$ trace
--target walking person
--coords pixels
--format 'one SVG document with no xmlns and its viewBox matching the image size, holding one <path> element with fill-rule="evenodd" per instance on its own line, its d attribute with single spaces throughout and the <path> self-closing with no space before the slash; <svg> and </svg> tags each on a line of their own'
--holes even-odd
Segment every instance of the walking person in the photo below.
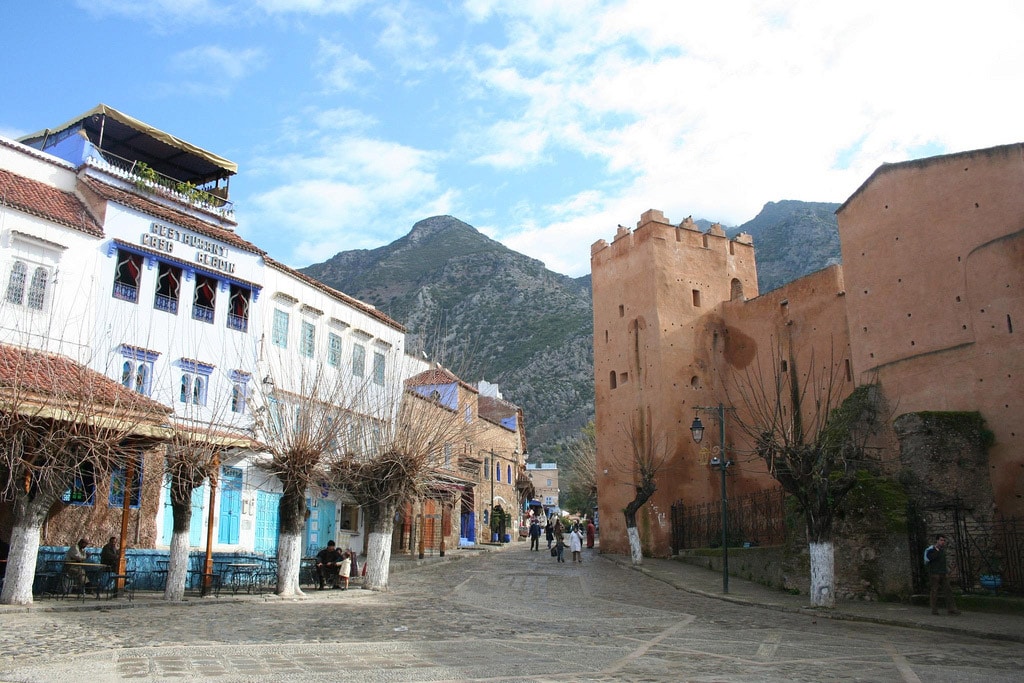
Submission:
<svg viewBox="0 0 1024 683">
<path fill-rule="evenodd" d="M 575 563 L 582 563 L 582 534 L 578 524 L 574 524 L 571 529 L 569 536 L 569 548 L 572 554 L 572 561 Z"/>
<path fill-rule="evenodd" d="M 549 518 L 544 529 L 547 542 L 547 546 L 550 551 L 554 537 L 553 526 L 552 522 Z"/>
<path fill-rule="evenodd" d="M 560 520 L 556 520 L 553 527 L 552 532 L 554 537 L 557 562 L 564 563 L 564 550 L 565 546 L 563 529 Z"/>
<path fill-rule="evenodd" d="M 947 539 L 945 535 L 939 534 L 936 538 L 935 543 L 926 549 L 924 556 L 930 582 L 930 607 L 933 615 L 939 614 L 937 607 L 937 600 L 940 589 L 944 595 L 947 610 L 950 615 L 960 615 L 954 600 L 950 584 L 946 553 Z"/>
<path fill-rule="evenodd" d="M 590 549 L 594 548 L 595 543 L 596 527 L 592 519 L 587 521 L 586 530 L 586 534 L 587 548 Z"/>
<path fill-rule="evenodd" d="M 530 549 L 533 551 L 539 551 L 539 541 L 541 533 L 541 528 L 539 523 L 536 519 L 532 519 L 530 525 L 529 529 L 530 543 L 531 541 Z"/>
<path fill-rule="evenodd" d="M 339 575 L 342 583 L 341 590 L 348 590 L 352 563 L 352 554 L 350 550 L 346 550 L 343 554 L 339 569 Z M 338 588 L 337 583 L 333 588 Z"/>
</svg>

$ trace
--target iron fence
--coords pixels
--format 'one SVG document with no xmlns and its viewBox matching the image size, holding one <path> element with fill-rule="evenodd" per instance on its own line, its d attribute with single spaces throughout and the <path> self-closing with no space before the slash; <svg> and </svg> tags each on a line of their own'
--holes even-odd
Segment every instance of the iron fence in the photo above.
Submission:
<svg viewBox="0 0 1024 683">
<path fill-rule="evenodd" d="M 732 498 L 728 502 L 728 532 L 727 537 L 729 546 L 779 545 L 786 541 L 786 495 L 780 487 Z M 711 547 L 720 547 L 722 543 L 722 508 L 720 500 L 687 506 L 680 500 L 671 507 L 671 534 L 673 555 L 684 549 Z"/>
<path fill-rule="evenodd" d="M 1024 519 L 999 517 L 991 520 L 975 518 L 971 512 L 959 504 L 947 507 L 917 511 L 912 506 L 908 513 L 912 562 L 912 571 L 916 590 L 924 593 L 928 590 L 926 573 L 923 562 L 923 550 L 933 542 L 937 534 L 945 534 L 950 543 L 947 559 L 950 579 L 966 593 L 997 593 L 1024 594 Z"/>
</svg>

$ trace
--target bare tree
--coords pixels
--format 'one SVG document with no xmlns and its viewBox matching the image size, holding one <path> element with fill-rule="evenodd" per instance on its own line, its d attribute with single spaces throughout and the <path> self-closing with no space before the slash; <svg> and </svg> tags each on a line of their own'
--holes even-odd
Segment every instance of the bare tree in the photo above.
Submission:
<svg viewBox="0 0 1024 683">
<path fill-rule="evenodd" d="M 835 585 L 833 531 L 835 517 L 845 497 L 857 483 L 856 472 L 868 464 L 868 443 L 881 429 L 881 392 L 876 384 L 864 385 L 849 394 L 842 362 L 831 353 L 826 363 L 818 361 L 813 350 L 800 359 L 792 348 L 786 357 L 779 345 L 772 345 L 769 372 L 764 372 L 759 358 L 745 376 L 745 381 L 736 383 L 742 409 L 737 416 L 740 427 L 754 445 L 758 456 L 764 460 L 770 473 L 795 500 L 804 518 L 810 555 L 811 586 L 810 597 L 812 606 L 834 607 Z"/>
<path fill-rule="evenodd" d="M 0 344 L 0 494 L 12 502 L 13 522 L 7 572 L 0 600 L 3 604 L 29 604 L 32 600 L 32 588 L 42 525 L 53 507 L 78 477 L 91 480 L 123 461 L 125 454 L 150 445 L 169 436 L 164 421 L 171 410 L 65 357 Z"/>
<path fill-rule="evenodd" d="M 578 507 L 581 511 L 590 513 L 596 503 L 597 488 L 596 465 L 596 430 L 593 420 L 582 429 L 580 434 L 567 445 L 566 450 L 567 457 L 565 462 L 570 473 L 567 488 L 567 495 L 568 507 Z"/>
<path fill-rule="evenodd" d="M 257 407 L 256 428 L 270 458 L 256 463 L 281 481 L 282 493 L 279 503 L 277 594 L 284 596 L 300 594 L 299 575 L 306 508 L 306 491 L 326 482 L 333 465 L 341 456 L 343 444 L 360 419 L 354 409 L 369 391 L 367 382 L 344 381 L 320 365 L 309 365 L 290 372 L 279 369 L 267 376 L 267 385 L 273 387 L 262 396 L 263 404 Z"/>
<path fill-rule="evenodd" d="M 634 487 L 634 497 L 623 510 L 632 563 L 636 565 L 642 564 L 643 554 L 636 518 L 639 511 L 654 494 L 657 489 L 657 475 L 665 461 L 665 439 L 655 435 L 649 413 L 640 409 L 622 428 L 626 435 L 630 448 L 629 461 L 615 461 L 615 470 L 629 479 L 622 483 Z"/>
<path fill-rule="evenodd" d="M 214 411 L 206 421 L 175 419 L 173 434 L 167 444 L 166 466 L 172 515 L 172 533 L 164 599 L 170 601 L 181 601 L 184 596 L 189 565 L 189 540 L 192 512 L 192 493 L 209 480 L 211 493 L 210 510 L 215 505 L 212 496 L 217 489 L 219 471 L 223 454 L 230 449 L 241 448 L 253 449 L 258 446 L 252 440 L 222 424 Z M 210 551 L 212 527 L 207 530 L 207 546 Z M 211 573 L 208 554 L 204 574 Z"/>
<path fill-rule="evenodd" d="M 345 455 L 333 471 L 333 481 L 347 489 L 363 507 L 367 518 L 368 537 L 365 588 L 386 592 L 389 582 L 389 568 L 395 515 L 403 505 L 422 496 L 435 478 L 435 468 L 440 461 L 445 445 L 457 444 L 472 440 L 471 427 L 464 416 L 465 407 L 459 399 L 459 390 L 448 393 L 418 391 L 415 383 L 402 393 L 397 414 L 391 420 L 387 414 L 364 422 L 351 435 L 346 444 Z"/>
</svg>

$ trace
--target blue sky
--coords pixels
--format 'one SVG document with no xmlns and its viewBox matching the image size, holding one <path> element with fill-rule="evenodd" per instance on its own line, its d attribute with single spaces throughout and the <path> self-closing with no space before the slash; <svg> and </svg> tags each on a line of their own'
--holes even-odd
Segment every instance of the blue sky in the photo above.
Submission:
<svg viewBox="0 0 1024 683">
<path fill-rule="evenodd" d="M 766 0 L 711 3 L 663 0 L 441 0 L 414 2 L 335 0 L 11 0 L 0 3 L 0 38 L 4 55 L 0 134 L 15 137 L 60 124 L 102 102 L 240 164 L 231 186 L 241 235 L 296 268 L 325 260 L 338 251 L 382 246 L 406 234 L 417 220 L 449 213 L 561 274 L 586 275 L 592 242 L 613 237 L 618 224 L 633 225 L 646 208 L 660 208 L 674 223 L 690 215 L 735 226 L 754 217 L 766 202 L 788 199 L 842 202 L 882 163 L 1023 141 L 1024 3 L 981 0 L 971 3 L 864 0 L 856 3 Z"/>
</svg>

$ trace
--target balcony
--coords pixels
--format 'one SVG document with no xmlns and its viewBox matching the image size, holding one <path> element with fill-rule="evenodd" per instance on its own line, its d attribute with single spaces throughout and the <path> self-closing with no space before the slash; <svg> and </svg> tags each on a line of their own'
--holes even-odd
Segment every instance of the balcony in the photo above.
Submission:
<svg viewBox="0 0 1024 683">
<path fill-rule="evenodd" d="M 87 163 L 131 183 L 140 191 L 165 197 L 233 221 L 235 211 L 232 203 L 226 197 L 227 188 L 211 187 L 199 187 L 159 173 L 144 163 L 123 158 L 101 149 L 102 159 L 89 158 Z"/>
</svg>

